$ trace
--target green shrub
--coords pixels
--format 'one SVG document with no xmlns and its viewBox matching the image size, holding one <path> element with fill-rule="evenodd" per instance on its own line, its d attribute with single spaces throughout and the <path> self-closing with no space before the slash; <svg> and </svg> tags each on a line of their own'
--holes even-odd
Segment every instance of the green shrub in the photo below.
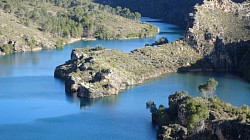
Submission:
<svg viewBox="0 0 250 140">
<path fill-rule="evenodd" d="M 63 47 L 64 41 L 62 39 L 58 39 L 56 43 L 56 49 L 61 49 Z"/>
<path fill-rule="evenodd" d="M 199 102 L 193 99 L 187 101 L 186 109 L 187 113 L 186 112 L 186 117 L 188 121 L 187 124 L 188 128 L 193 129 L 194 129 L 197 124 L 203 120 L 205 120 L 209 117 L 209 113 L 208 108 L 206 104 L 202 102 Z"/>
<path fill-rule="evenodd" d="M 6 53 L 6 54 L 14 52 L 13 51 L 13 45 L 9 44 L 4 44 L 1 48 L 2 52 Z"/>
</svg>

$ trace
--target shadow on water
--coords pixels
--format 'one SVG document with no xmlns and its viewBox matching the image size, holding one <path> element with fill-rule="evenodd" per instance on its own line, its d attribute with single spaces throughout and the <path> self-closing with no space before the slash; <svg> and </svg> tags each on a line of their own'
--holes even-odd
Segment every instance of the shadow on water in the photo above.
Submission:
<svg viewBox="0 0 250 140">
<path fill-rule="evenodd" d="M 81 98 L 74 96 L 70 95 L 66 93 L 66 99 L 69 103 L 73 103 L 80 107 L 80 109 L 84 109 L 83 110 L 88 108 L 97 103 L 101 104 L 103 106 L 111 106 L 115 105 L 116 102 L 118 102 L 119 96 L 121 93 L 117 95 L 112 95 L 108 97 L 101 98 L 91 99 L 85 98 Z"/>
<path fill-rule="evenodd" d="M 167 23 L 165 21 L 161 20 L 151 20 L 153 21 L 148 20 L 143 22 L 154 23 L 154 22 L 161 23 Z"/>
<path fill-rule="evenodd" d="M 182 35 L 183 34 L 182 31 L 177 31 L 179 32 L 160 32 L 159 35 L 171 34 L 175 35 L 173 34 L 178 34 Z"/>
<path fill-rule="evenodd" d="M 250 41 L 246 41 L 234 42 L 226 44 L 223 43 L 221 39 L 217 38 L 216 37 L 216 42 L 212 52 L 208 54 L 203 58 L 199 60 L 194 64 L 190 66 L 186 67 L 182 67 L 178 69 L 178 72 L 198 71 L 202 71 L 204 72 L 208 71 L 223 72 L 230 72 L 235 75 L 240 76 L 241 76 L 246 79 L 247 79 L 248 75 L 244 75 L 244 71 L 241 70 L 244 68 L 248 68 L 250 67 L 250 63 L 248 59 L 250 59 L 248 55 L 250 52 Z M 247 73 L 246 71 L 250 71 L 249 70 L 245 70 L 245 73 Z M 214 59 L 212 61 L 211 57 L 212 58 Z"/>
</svg>

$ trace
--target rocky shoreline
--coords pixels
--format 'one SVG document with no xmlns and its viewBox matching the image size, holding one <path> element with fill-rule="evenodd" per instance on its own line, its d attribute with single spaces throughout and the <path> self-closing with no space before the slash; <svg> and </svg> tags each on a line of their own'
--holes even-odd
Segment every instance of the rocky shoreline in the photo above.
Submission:
<svg viewBox="0 0 250 140">
<path fill-rule="evenodd" d="M 55 72 L 55 76 L 66 81 L 66 91 L 69 93 L 75 93 L 78 97 L 94 98 L 103 97 L 118 93 L 119 91 L 135 84 L 141 83 L 145 80 L 150 78 L 159 76 L 166 73 L 173 72 L 200 71 L 216 71 L 237 72 L 243 75 L 248 80 L 250 80 L 249 74 L 250 63 L 248 55 L 250 51 L 249 47 L 250 33 L 249 29 L 247 29 L 249 18 L 247 18 L 247 9 L 243 6 L 248 3 L 235 3 L 229 0 L 215 1 L 204 1 L 204 3 L 195 7 L 196 11 L 190 14 L 190 18 L 189 23 L 190 27 L 187 32 L 184 40 L 180 40 L 172 43 L 163 44 L 156 47 L 145 47 L 141 49 L 137 49 L 128 54 L 115 50 L 109 50 L 98 47 L 94 49 L 77 49 L 72 51 L 71 59 L 64 64 L 56 68 Z M 215 20 L 211 24 L 207 24 L 211 19 Z M 236 20 L 235 22 L 231 22 L 232 18 Z M 224 20 L 229 22 L 223 22 Z"/>
<path fill-rule="evenodd" d="M 130 86 L 141 83 L 145 80 L 156 77 L 171 72 L 176 72 L 179 67 L 187 66 L 192 64 L 202 57 L 196 53 L 194 49 L 189 46 L 183 41 L 177 41 L 177 42 L 161 45 L 156 47 L 150 46 L 141 49 L 137 49 L 129 53 L 124 53 L 120 51 L 107 49 L 100 47 L 92 48 L 76 49 L 72 51 L 71 55 L 71 59 L 64 64 L 59 66 L 55 68 L 54 77 L 62 79 L 65 81 L 65 88 L 66 92 L 79 97 L 90 98 L 96 98 L 108 96 L 115 94 L 118 94 L 120 90 L 128 88 Z"/>
</svg>

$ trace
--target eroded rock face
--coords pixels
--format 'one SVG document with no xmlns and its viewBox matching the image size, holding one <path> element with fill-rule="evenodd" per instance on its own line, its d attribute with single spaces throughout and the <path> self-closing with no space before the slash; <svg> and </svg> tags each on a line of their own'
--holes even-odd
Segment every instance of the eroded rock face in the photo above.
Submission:
<svg viewBox="0 0 250 140">
<path fill-rule="evenodd" d="M 163 130 L 162 138 L 165 140 L 170 140 L 181 139 L 185 139 L 188 133 L 187 128 L 184 127 L 178 124 L 171 124 L 167 126 L 162 126 L 162 132 Z"/>
<path fill-rule="evenodd" d="M 87 58 L 88 57 L 86 53 L 85 55 L 82 51 L 75 49 L 71 52 L 71 60 L 74 60 L 72 61 L 79 59 Z"/>
<path fill-rule="evenodd" d="M 68 93 L 75 94 L 79 97 L 88 98 L 98 98 L 116 94 L 118 94 L 119 90 L 124 89 L 131 85 L 135 84 L 134 79 L 129 77 L 125 77 L 124 75 L 119 75 L 111 66 L 110 68 L 106 66 L 106 63 L 99 62 L 99 58 L 94 55 L 88 57 L 88 54 L 81 50 L 72 50 L 71 56 L 71 60 L 67 61 L 64 65 L 58 66 L 55 70 L 55 77 L 62 78 L 65 82 L 65 89 Z M 94 50 L 88 49 L 92 53 L 96 53 L 98 56 L 104 53 L 101 51 L 109 51 L 107 50 Z"/>
<path fill-rule="evenodd" d="M 190 18 L 189 23 L 190 27 L 186 34 L 186 39 L 188 43 L 196 49 L 198 53 L 203 55 L 204 57 L 201 62 L 205 65 L 210 65 L 209 69 L 217 71 L 231 71 L 238 72 L 242 73 L 245 78 L 248 72 L 249 73 L 246 69 L 242 70 L 242 66 L 247 64 L 249 68 L 250 66 L 248 63 L 243 63 L 243 61 L 246 62 L 245 59 L 248 51 L 250 47 L 250 30 L 249 25 L 250 21 L 249 14 L 249 0 L 242 3 L 236 3 L 229 0 L 213 0 L 209 1 L 205 0 L 203 4 L 195 6 L 195 13 L 190 14 Z M 198 68 L 204 69 L 205 66 L 199 64 Z"/>
<path fill-rule="evenodd" d="M 223 120 L 225 121 L 221 120 L 223 121 L 214 122 L 212 126 L 212 132 L 216 135 L 219 140 L 225 140 L 230 139 L 228 140 L 239 139 L 246 140 L 250 139 L 250 124 L 242 123 L 238 121 L 232 120 Z"/>
</svg>

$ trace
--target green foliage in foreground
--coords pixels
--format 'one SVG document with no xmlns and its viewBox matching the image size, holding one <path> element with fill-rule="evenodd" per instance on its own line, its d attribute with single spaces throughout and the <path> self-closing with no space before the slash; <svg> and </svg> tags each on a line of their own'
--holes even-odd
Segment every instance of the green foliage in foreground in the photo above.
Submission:
<svg viewBox="0 0 250 140">
<path fill-rule="evenodd" d="M 160 126 L 162 126 L 176 123 L 188 128 L 189 132 L 197 131 L 203 122 L 203 125 L 205 121 L 227 120 L 237 120 L 246 123 L 250 123 L 250 109 L 247 105 L 243 105 L 243 106 L 239 108 L 232 105 L 223 101 L 216 97 L 206 98 L 197 97 L 193 97 L 189 96 L 187 92 L 180 92 L 178 91 L 174 94 L 169 96 L 169 109 L 161 105 L 157 108 L 155 103 L 151 100 L 146 103 L 147 110 L 148 108 L 152 114 L 152 121 Z M 213 79 L 209 79 L 205 85 L 211 85 L 207 86 L 214 90 L 214 88 L 219 84 Z M 210 81 L 214 82 L 212 87 Z"/>
<path fill-rule="evenodd" d="M 156 108 L 156 106 L 153 101 L 148 101 L 146 104 L 147 109 L 150 109 L 150 111 L 152 114 L 152 118 L 153 122 L 161 126 L 164 125 L 175 122 L 178 117 L 177 118 L 178 111 L 176 110 L 185 110 L 185 114 L 184 114 L 187 121 L 186 126 L 191 130 L 195 128 L 195 126 L 199 124 L 202 120 L 206 120 L 209 116 L 209 113 L 207 105 L 203 102 L 198 101 L 194 98 L 186 97 L 180 104 L 179 106 L 177 102 L 175 104 L 169 105 L 169 108 L 167 108 L 162 105 L 159 106 L 159 108 Z M 177 94 L 179 94 L 179 92 L 174 93 Z"/>
<path fill-rule="evenodd" d="M 162 125 L 167 123 L 168 119 L 165 118 L 168 118 L 168 114 L 166 109 L 164 105 L 160 105 L 158 109 L 152 100 L 149 101 L 146 104 L 146 108 L 149 109 L 150 109 L 150 111 L 152 114 L 152 118 L 153 122 L 158 123 L 156 124 Z"/>
<path fill-rule="evenodd" d="M 199 102 L 195 100 L 191 99 L 189 100 L 187 100 L 186 108 L 185 108 L 187 111 L 186 116 L 188 121 L 187 124 L 188 128 L 193 129 L 194 129 L 196 125 L 200 123 L 202 120 L 206 120 L 209 116 L 209 113 L 207 105 L 203 102 Z"/>
</svg>

